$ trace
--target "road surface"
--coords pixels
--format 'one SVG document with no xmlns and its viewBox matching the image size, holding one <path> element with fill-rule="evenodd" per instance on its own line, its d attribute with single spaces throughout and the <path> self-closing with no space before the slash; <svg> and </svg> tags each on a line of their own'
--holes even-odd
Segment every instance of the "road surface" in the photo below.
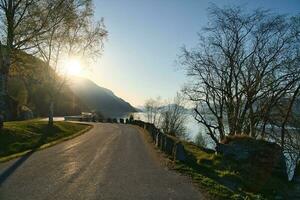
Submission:
<svg viewBox="0 0 300 200">
<path fill-rule="evenodd" d="M 8 162 L 0 164 L 0 200 L 103 200 L 108 199 L 137 200 L 146 199 L 153 200 L 177 199 L 184 200 L 203 199 L 202 195 L 193 185 L 189 179 L 165 168 L 160 163 L 156 153 L 150 144 L 146 142 L 142 132 L 138 129 L 132 126 L 127 125 L 98 123 L 88 132 L 78 137 L 43 150 L 35 152 Z"/>
</svg>

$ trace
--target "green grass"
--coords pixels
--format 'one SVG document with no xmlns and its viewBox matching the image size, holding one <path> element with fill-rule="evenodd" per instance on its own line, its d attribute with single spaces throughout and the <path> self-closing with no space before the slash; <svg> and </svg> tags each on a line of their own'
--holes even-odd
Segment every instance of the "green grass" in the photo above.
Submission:
<svg viewBox="0 0 300 200">
<path fill-rule="evenodd" d="M 187 159 L 184 163 L 176 161 L 174 167 L 174 169 L 191 177 L 196 184 L 205 191 L 207 191 L 212 199 L 254 199 L 258 200 L 263 199 L 275 199 L 275 197 L 280 196 L 284 198 L 288 198 L 281 192 L 286 192 L 289 186 L 287 182 L 271 176 L 268 181 L 263 186 L 255 187 L 259 180 L 254 180 L 249 177 L 249 173 L 244 168 L 245 166 L 241 163 L 237 163 L 233 160 L 226 159 L 221 156 L 214 153 L 198 147 L 192 143 L 183 142 L 183 144 L 187 153 Z"/>
<path fill-rule="evenodd" d="M 6 122 L 3 128 L 0 133 L 0 158 L 4 157 L 29 150 L 34 150 L 48 143 L 65 138 L 84 130 L 89 125 L 71 123 L 69 122 L 54 122 L 53 127 L 49 127 L 46 121 L 30 120 L 26 121 Z"/>
</svg>

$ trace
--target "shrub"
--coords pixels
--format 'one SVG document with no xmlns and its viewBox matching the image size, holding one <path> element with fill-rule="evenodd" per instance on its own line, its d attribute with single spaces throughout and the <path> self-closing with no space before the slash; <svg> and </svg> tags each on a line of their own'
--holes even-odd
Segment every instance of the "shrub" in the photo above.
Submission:
<svg viewBox="0 0 300 200">
<path fill-rule="evenodd" d="M 233 141 L 248 141 L 254 139 L 249 136 L 244 134 L 240 134 L 242 135 L 227 136 L 226 136 L 224 140 L 221 141 L 222 144 L 227 144 Z"/>
<path fill-rule="evenodd" d="M 199 132 L 196 137 L 195 140 L 195 144 L 199 147 L 207 147 L 207 142 L 205 138 L 201 132 Z"/>
</svg>

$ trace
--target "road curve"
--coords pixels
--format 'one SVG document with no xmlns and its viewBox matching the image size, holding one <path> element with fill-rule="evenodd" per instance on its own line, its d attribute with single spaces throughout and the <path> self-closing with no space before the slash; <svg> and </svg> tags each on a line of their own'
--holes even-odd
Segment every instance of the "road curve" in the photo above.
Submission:
<svg viewBox="0 0 300 200">
<path fill-rule="evenodd" d="M 0 200 L 91 200 L 120 199 L 124 200 L 145 199 L 153 200 L 178 199 L 183 200 L 204 199 L 202 195 L 192 184 L 189 179 L 166 169 L 159 163 L 153 150 L 145 141 L 143 136 L 139 129 L 129 125 L 109 124 L 101 123 L 93 125 L 95 127 L 88 132 L 76 138 L 59 144 L 50 148 L 35 152 L 5 163 L 0 164 Z"/>
</svg>

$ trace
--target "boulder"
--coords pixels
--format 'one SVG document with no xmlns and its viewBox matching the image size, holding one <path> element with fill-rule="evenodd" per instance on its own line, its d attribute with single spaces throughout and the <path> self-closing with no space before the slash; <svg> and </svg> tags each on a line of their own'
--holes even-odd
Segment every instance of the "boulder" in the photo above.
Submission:
<svg viewBox="0 0 300 200">
<path fill-rule="evenodd" d="M 216 149 L 218 153 L 222 155 L 225 160 L 231 160 L 235 161 L 237 170 L 249 178 L 253 183 L 257 183 L 256 187 L 260 187 L 267 183 L 270 179 L 275 177 L 282 180 L 288 180 L 288 178 L 286 166 L 285 159 L 280 146 L 275 143 L 268 142 L 263 140 L 257 140 L 249 137 L 243 136 L 238 136 L 226 140 L 223 143 L 218 145 Z"/>
<path fill-rule="evenodd" d="M 159 132 L 153 132 L 151 133 L 152 139 L 156 145 L 156 140 L 158 133 Z"/>
<path fill-rule="evenodd" d="M 173 154 L 173 150 L 175 142 L 172 138 L 168 137 L 166 137 L 165 144 L 165 151 L 168 155 L 172 155 Z"/>
<path fill-rule="evenodd" d="M 185 161 L 186 159 L 186 153 L 183 145 L 179 142 L 177 143 L 176 143 L 175 147 L 174 151 L 175 149 L 175 154 L 174 158 L 177 160 L 181 161 Z"/>
<path fill-rule="evenodd" d="M 161 143 L 162 134 L 160 131 L 156 136 L 156 142 L 155 142 L 158 147 L 160 147 Z"/>
<path fill-rule="evenodd" d="M 166 138 L 165 134 L 162 134 L 160 144 L 160 149 L 163 151 L 165 151 L 165 142 Z"/>
</svg>

